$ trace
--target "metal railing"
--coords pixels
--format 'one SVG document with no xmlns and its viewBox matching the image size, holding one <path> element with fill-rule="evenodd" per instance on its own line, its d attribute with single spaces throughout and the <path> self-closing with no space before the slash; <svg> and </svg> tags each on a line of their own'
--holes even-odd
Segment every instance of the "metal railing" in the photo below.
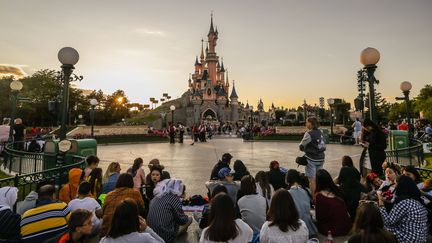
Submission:
<svg viewBox="0 0 432 243">
<path fill-rule="evenodd" d="M 61 163 L 56 167 L 54 168 L 31 173 L 21 174 L 17 174 L 12 177 L 0 180 L 0 187 L 7 186 L 13 186 L 19 188 L 18 201 L 23 200 L 27 194 L 34 190 L 39 182 L 48 181 L 55 184 L 58 188 L 62 188 L 60 186 L 68 181 L 68 174 L 70 169 L 75 168 L 85 168 L 85 157 L 75 156 L 74 155 L 72 164 L 64 165 Z"/>
<path fill-rule="evenodd" d="M 412 146 L 400 149 L 391 150 L 387 150 L 386 153 L 386 161 L 391 163 L 395 163 L 400 165 L 402 166 L 413 165 L 419 167 L 423 166 L 424 162 L 424 156 L 423 145 L 421 141 L 417 140 L 412 140 L 413 144 Z"/>
<path fill-rule="evenodd" d="M 57 154 L 53 153 L 46 153 L 28 152 L 26 151 L 27 143 L 25 142 L 15 142 L 6 144 L 5 149 L 5 162 L 4 167 L 8 169 L 9 173 L 13 172 L 19 174 L 26 174 L 43 171 L 46 167 L 44 161 L 57 161 Z"/>
</svg>

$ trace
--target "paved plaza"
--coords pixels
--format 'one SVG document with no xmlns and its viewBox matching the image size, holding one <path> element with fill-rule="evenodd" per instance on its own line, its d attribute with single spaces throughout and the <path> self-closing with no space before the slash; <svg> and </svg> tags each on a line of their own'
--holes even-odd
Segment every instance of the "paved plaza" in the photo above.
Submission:
<svg viewBox="0 0 432 243">
<path fill-rule="evenodd" d="M 196 143 L 192 147 L 190 144 L 192 140 L 186 139 L 184 144 L 150 143 L 98 146 L 98 155 L 101 159 L 100 166 L 105 170 L 111 161 L 116 161 L 120 163 L 124 173 L 132 165 L 133 161 L 136 157 L 142 157 L 145 162 L 145 166 L 152 158 L 158 158 L 173 178 L 182 179 L 186 186 L 188 195 L 200 194 L 204 195 L 206 191 L 204 184 L 209 178 L 211 170 L 214 165 L 224 152 L 230 152 L 233 156 L 232 164 L 238 159 L 243 161 L 253 176 L 260 170 L 268 171 L 268 166 L 270 161 L 275 160 L 279 161 L 282 167 L 289 168 L 297 168 L 295 161 L 296 157 L 303 154 L 298 150 L 298 142 L 245 142 L 241 139 L 233 138 L 217 138 L 204 143 Z M 334 176 L 336 176 L 341 166 L 341 158 L 344 154 L 352 156 L 356 166 L 362 149 L 360 146 L 354 146 L 334 144 L 327 145 L 325 168 Z M 146 173 L 150 173 L 146 165 L 144 169 Z M 304 167 L 302 166 L 297 169 L 304 172 Z"/>
</svg>

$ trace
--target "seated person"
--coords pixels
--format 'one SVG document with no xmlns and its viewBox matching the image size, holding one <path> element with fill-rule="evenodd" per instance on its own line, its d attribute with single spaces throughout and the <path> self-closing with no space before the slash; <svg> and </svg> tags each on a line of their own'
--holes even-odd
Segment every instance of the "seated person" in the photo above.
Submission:
<svg viewBox="0 0 432 243">
<path fill-rule="evenodd" d="M 49 239 L 46 243 L 86 243 L 87 238 L 91 233 L 93 229 L 92 220 L 92 212 L 84 209 L 79 209 L 71 213 L 70 219 L 68 223 L 68 231 L 53 238 Z"/>
<path fill-rule="evenodd" d="M 20 226 L 21 216 L 13 211 L 13 207 L 17 200 L 18 196 L 18 188 L 9 186 L 5 186 L 0 189 L 0 242 L 13 242 L 17 241 L 17 242 L 21 240 Z"/>
<path fill-rule="evenodd" d="M 52 185 L 45 185 L 40 188 L 38 196 L 38 200 L 36 207 L 25 212 L 22 217 L 21 224 L 21 233 L 23 242 L 42 242 L 51 238 L 59 234 L 67 231 L 68 227 L 68 223 L 70 216 L 70 210 L 67 204 L 63 202 L 57 202 L 54 197 L 55 193 L 55 187 Z"/>
<path fill-rule="evenodd" d="M 238 201 L 237 200 L 237 194 L 240 188 L 239 184 L 233 181 L 233 177 L 234 171 L 226 167 L 220 169 L 218 173 L 219 180 L 206 182 L 206 186 L 209 191 L 210 196 L 217 185 L 222 185 L 226 187 L 229 195 L 233 201 L 234 202 Z"/>
</svg>

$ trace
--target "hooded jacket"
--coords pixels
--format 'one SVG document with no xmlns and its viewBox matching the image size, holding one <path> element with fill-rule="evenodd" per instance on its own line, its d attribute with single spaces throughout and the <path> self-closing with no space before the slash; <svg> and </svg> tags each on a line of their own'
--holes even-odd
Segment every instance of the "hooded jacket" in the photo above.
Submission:
<svg viewBox="0 0 432 243">
<path fill-rule="evenodd" d="M 74 168 L 69 171 L 69 182 L 62 187 L 59 193 L 59 199 L 65 203 L 69 203 L 72 199 L 76 198 L 79 183 L 80 183 L 82 172 L 82 170 L 78 168 Z"/>
<path fill-rule="evenodd" d="M 25 198 L 22 202 L 18 202 L 17 211 L 18 214 L 22 215 L 28 210 L 36 207 L 36 203 L 38 198 L 38 193 L 34 191 L 31 191 Z"/>
</svg>

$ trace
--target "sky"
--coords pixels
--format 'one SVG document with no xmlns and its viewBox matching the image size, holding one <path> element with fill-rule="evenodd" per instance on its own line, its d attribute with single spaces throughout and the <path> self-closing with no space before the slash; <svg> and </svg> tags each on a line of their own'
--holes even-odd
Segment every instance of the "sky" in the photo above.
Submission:
<svg viewBox="0 0 432 243">
<path fill-rule="evenodd" d="M 224 65 L 229 71 L 230 83 L 234 79 L 239 100 L 255 105 L 261 97 L 266 108 L 273 102 L 278 106 L 292 107 L 302 105 L 304 98 L 308 104 L 319 104 L 319 97 L 343 98 L 350 102 L 357 96 L 357 72 L 362 66 L 359 61 L 359 54 L 365 47 L 374 47 L 380 51 L 381 56 L 375 76 L 381 81 L 376 90 L 391 101 L 402 94 L 398 85 L 403 81 L 409 81 L 413 83 L 412 95 L 416 96 L 421 88 L 432 83 L 432 1 L 428 0 L 302 0 L 235 1 L 229 0 L 208 1 L 176 0 L 169 1 L 125 0 L 80 0 L 70 1 L 48 0 L 29 1 L 21 0 L 0 0 L 0 74 L 13 73 L 20 75 L 30 75 L 40 69 L 60 69 L 57 53 L 63 46 L 71 46 L 79 52 L 80 60 L 75 66 L 75 73 L 85 77 L 77 86 L 84 89 L 100 89 L 109 93 L 122 88 L 132 102 L 148 103 L 150 97 L 161 98 L 164 92 L 175 98 L 186 92 L 189 73 L 194 71 L 195 56 L 200 54 L 201 38 L 207 38 L 212 11 L 214 15 L 214 24 L 218 27 L 219 37 L 215 52 L 224 59 Z"/>
</svg>

